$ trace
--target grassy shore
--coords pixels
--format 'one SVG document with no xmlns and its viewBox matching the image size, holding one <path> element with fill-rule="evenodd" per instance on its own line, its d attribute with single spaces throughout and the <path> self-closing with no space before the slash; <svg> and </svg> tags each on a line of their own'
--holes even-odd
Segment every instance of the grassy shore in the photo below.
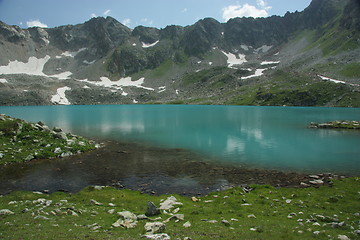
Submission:
<svg viewBox="0 0 360 240">
<path fill-rule="evenodd" d="M 0 164 L 7 164 L 13 162 L 23 162 L 30 161 L 34 159 L 41 159 L 57 157 L 64 157 L 91 150 L 96 148 L 96 144 L 93 142 L 79 136 L 74 135 L 70 133 L 66 133 L 60 128 L 56 128 L 51 129 L 42 122 L 34 123 L 29 123 L 23 120 L 14 118 L 1 114 L 0 117 Z"/>
<path fill-rule="evenodd" d="M 54 193 L 50 195 L 33 192 L 15 192 L 0 198 L 0 239 L 139 239 L 146 233 L 144 227 L 147 222 L 165 222 L 166 228 L 160 231 L 172 239 L 348 239 L 359 239 L 360 187 L 360 178 L 349 178 L 335 181 L 332 187 L 309 188 L 276 188 L 266 185 L 260 186 L 254 185 L 249 188 L 235 188 L 220 192 L 212 193 L 206 196 L 193 198 L 174 195 L 178 204 L 167 210 L 162 210 L 159 215 L 140 220 L 146 212 L 148 200 L 158 205 L 170 196 L 152 196 L 129 190 L 119 190 L 109 187 L 88 187 L 76 194 Z M 115 223 L 120 218 L 121 212 L 126 210 L 138 215 L 134 228 L 116 227 Z M 170 218 L 171 214 L 176 217 Z"/>
</svg>

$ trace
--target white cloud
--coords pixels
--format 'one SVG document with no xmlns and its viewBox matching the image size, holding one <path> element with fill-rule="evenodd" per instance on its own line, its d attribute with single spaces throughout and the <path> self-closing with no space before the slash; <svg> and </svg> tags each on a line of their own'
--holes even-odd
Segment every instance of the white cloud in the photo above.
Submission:
<svg viewBox="0 0 360 240">
<path fill-rule="evenodd" d="M 185 13 L 186 12 L 189 10 L 186 8 L 184 8 L 181 12 Z"/>
<path fill-rule="evenodd" d="M 91 16 L 91 18 L 96 18 L 98 16 L 94 13 L 92 13 Z"/>
<path fill-rule="evenodd" d="M 111 11 L 109 8 L 108 10 L 107 10 L 102 14 L 106 16 L 111 12 Z"/>
<path fill-rule="evenodd" d="M 232 18 L 241 17 L 252 17 L 256 18 L 261 17 L 265 17 L 269 16 L 268 12 L 272 7 L 268 5 L 266 1 L 264 0 L 257 0 L 257 6 L 251 5 L 247 3 L 243 5 L 238 4 L 236 5 L 230 5 L 222 9 L 222 16 L 225 21 L 227 21 Z"/>
<path fill-rule="evenodd" d="M 129 27 L 130 22 L 131 24 L 131 19 L 127 18 L 123 20 L 122 23 L 124 25 L 128 27 Z"/>
<path fill-rule="evenodd" d="M 26 24 L 29 28 L 32 27 L 38 27 L 45 28 L 49 27 L 47 25 L 43 23 L 38 20 L 29 20 L 31 21 L 27 21 Z"/>
<path fill-rule="evenodd" d="M 145 23 L 149 25 L 153 25 L 153 20 L 149 20 L 148 18 L 143 18 L 142 17 L 141 22 Z"/>
</svg>

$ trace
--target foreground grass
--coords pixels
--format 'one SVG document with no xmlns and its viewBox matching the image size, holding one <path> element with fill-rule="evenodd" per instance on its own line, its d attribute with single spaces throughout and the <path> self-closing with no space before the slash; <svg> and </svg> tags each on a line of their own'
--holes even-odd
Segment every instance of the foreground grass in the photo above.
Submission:
<svg viewBox="0 0 360 240">
<path fill-rule="evenodd" d="M 241 188 L 234 188 L 226 191 L 213 193 L 197 199 L 174 195 L 183 205 L 179 205 L 178 214 L 184 214 L 184 220 L 167 222 L 165 232 L 173 239 L 183 239 L 187 237 L 194 239 L 359 239 L 360 187 L 360 178 L 351 178 L 335 181 L 332 187 L 308 188 L 303 189 L 287 188 L 276 188 L 269 186 L 250 186 L 254 189 L 248 192 Z M 134 229 L 115 228 L 111 225 L 120 218 L 115 212 L 127 210 L 137 214 L 145 214 L 148 200 L 158 204 L 169 196 L 152 196 L 129 190 L 117 190 L 109 187 L 101 188 L 89 187 L 76 194 L 54 193 L 50 195 L 28 192 L 15 192 L 0 198 L 0 209 L 9 209 L 8 214 L 0 215 L 0 239 L 138 239 L 145 233 L 144 225 L 151 220 L 140 220 Z M 163 212 L 157 216 L 159 221 L 163 221 L 170 216 Z M 183 227 L 184 222 L 190 222 L 190 227 Z"/>
</svg>

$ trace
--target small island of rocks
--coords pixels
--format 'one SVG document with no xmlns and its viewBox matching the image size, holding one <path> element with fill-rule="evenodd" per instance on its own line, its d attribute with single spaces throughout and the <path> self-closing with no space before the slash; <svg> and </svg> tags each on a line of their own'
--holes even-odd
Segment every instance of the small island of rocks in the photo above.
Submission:
<svg viewBox="0 0 360 240">
<path fill-rule="evenodd" d="M 311 128 L 320 129 L 351 129 L 360 130 L 360 121 L 352 121 L 346 120 L 343 120 L 339 121 L 334 121 L 323 123 L 310 123 L 309 127 Z"/>
</svg>

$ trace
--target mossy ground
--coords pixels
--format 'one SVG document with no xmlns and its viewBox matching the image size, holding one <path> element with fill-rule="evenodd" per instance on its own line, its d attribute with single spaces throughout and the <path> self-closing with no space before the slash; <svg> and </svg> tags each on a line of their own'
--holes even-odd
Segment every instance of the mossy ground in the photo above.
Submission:
<svg viewBox="0 0 360 240">
<path fill-rule="evenodd" d="M 165 232 L 173 239 L 183 239 L 187 237 L 194 239 L 338 239 L 338 235 L 345 235 L 350 239 L 358 239 L 360 203 L 360 178 L 351 178 L 335 181 L 333 187 L 308 188 L 302 189 L 296 188 L 276 188 L 269 186 L 250 186 L 255 190 L 245 193 L 242 188 L 235 188 L 220 192 L 212 193 L 203 197 L 198 197 L 199 201 L 195 202 L 190 198 L 176 195 L 177 200 L 182 203 L 179 213 L 184 214 L 185 219 L 179 222 L 171 221 L 167 223 Z M 111 225 L 119 219 L 116 213 L 125 210 L 138 214 L 145 214 L 147 202 L 152 200 L 157 206 L 162 198 L 166 200 L 167 196 L 152 196 L 129 190 L 118 190 L 108 187 L 98 190 L 93 187 L 89 187 L 76 194 L 55 193 L 48 195 L 29 192 L 15 192 L 0 198 L 0 209 L 8 209 L 15 214 L 0 216 L 0 239 L 139 239 L 141 235 L 145 234 L 144 225 L 148 220 L 139 221 L 137 227 L 131 229 L 115 228 Z M 162 213 L 158 222 L 166 219 L 170 216 Z M 188 220 L 192 227 L 186 228 L 182 225 Z M 96 205 L 90 202 L 92 198 L 103 205 Z M 111 209 L 115 210 L 114 214 L 108 213 Z M 222 220 L 229 221 L 225 225 Z"/>
</svg>

